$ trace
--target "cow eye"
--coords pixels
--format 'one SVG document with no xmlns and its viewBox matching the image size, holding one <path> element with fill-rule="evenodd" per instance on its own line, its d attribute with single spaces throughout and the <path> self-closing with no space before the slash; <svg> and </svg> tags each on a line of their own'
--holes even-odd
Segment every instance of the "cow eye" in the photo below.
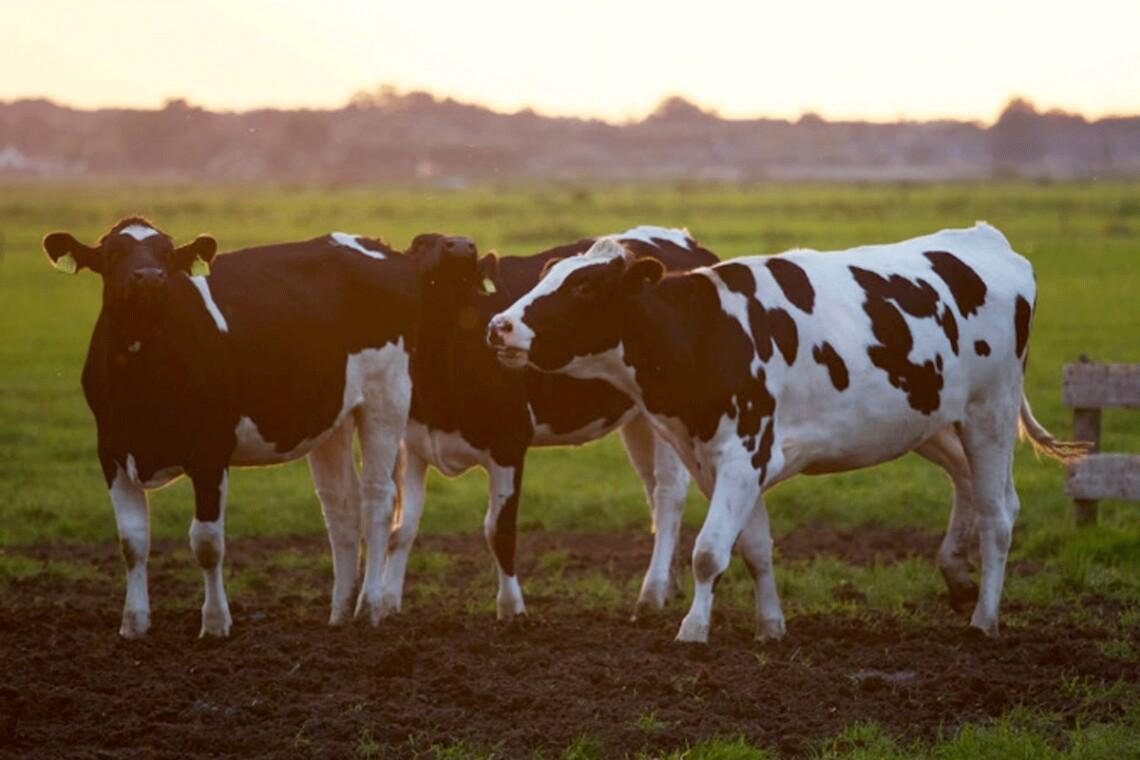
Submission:
<svg viewBox="0 0 1140 760">
<path fill-rule="evenodd" d="M 572 296 L 576 298 L 582 298 L 590 296 L 594 290 L 593 284 L 589 281 L 577 282 L 572 286 L 571 291 Z"/>
</svg>

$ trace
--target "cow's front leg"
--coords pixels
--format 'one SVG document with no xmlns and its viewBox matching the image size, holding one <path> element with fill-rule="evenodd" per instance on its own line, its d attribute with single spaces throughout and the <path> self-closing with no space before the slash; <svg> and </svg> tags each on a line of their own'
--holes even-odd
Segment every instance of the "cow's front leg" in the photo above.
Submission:
<svg viewBox="0 0 1140 760">
<path fill-rule="evenodd" d="M 515 559 L 517 532 L 517 512 L 522 480 L 522 460 L 513 467 L 504 467 L 493 463 L 489 468 L 489 501 L 484 523 L 485 537 L 496 559 L 498 571 L 497 617 L 501 620 L 524 614 L 526 611 L 519 582 L 516 574 Z"/>
<path fill-rule="evenodd" d="M 356 619 L 365 619 L 373 626 L 379 625 L 382 615 L 382 575 L 391 528 L 394 503 L 398 493 L 394 472 L 407 419 L 407 400 L 410 396 L 410 384 L 406 394 L 393 392 L 385 402 L 366 409 L 361 416 L 359 425 L 362 460 L 362 497 L 361 524 L 365 545 L 365 564 L 362 585 L 358 596 L 355 614 Z"/>
<path fill-rule="evenodd" d="M 709 635 L 714 582 L 729 566 L 732 549 L 761 494 L 759 473 L 748 465 L 731 463 L 722 466 L 717 476 L 708 514 L 695 543 L 693 553 L 694 595 L 692 603 L 676 637 L 678 641 L 706 643 Z"/>
<path fill-rule="evenodd" d="M 224 588 L 222 569 L 225 549 L 224 542 L 224 522 L 228 475 L 225 468 L 191 474 L 195 495 L 195 514 L 190 531 L 190 543 L 196 562 L 202 569 L 204 581 L 204 600 L 202 611 L 200 637 L 211 636 L 224 637 L 229 635 L 232 621 Z"/>
<path fill-rule="evenodd" d="M 785 632 L 785 622 L 780 603 L 772 566 L 772 542 L 768 515 L 762 495 L 758 500 L 737 542 L 737 546 L 754 580 L 756 609 L 756 632 L 756 640 L 781 639 Z"/>
<path fill-rule="evenodd" d="M 149 518 L 147 497 L 144 489 L 130 479 L 121 467 L 117 467 L 115 476 L 110 485 L 110 495 L 115 513 L 120 545 L 126 569 L 126 594 L 119 634 L 125 638 L 132 639 L 141 637 L 147 633 L 150 623 L 150 616 L 147 569 L 150 546 Z"/>
</svg>

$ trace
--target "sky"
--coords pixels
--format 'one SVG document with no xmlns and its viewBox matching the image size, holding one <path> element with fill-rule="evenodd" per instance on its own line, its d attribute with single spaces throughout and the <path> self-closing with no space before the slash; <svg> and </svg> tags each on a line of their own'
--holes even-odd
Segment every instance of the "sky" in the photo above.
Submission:
<svg viewBox="0 0 1140 760">
<path fill-rule="evenodd" d="M 1043 110 L 1058 107 L 1095 117 L 1115 113 L 1140 113 L 1140 0 L 1093 0 L 1064 3 L 1035 0 L 866 0 L 838 2 L 684 0 L 464 0 L 460 2 L 364 0 L 0 0 L 0 100 L 39 96 L 83 108 L 115 106 L 154 108 L 173 97 L 212 109 L 239 110 L 262 107 L 340 108 L 354 92 L 390 85 L 402 91 L 423 90 L 509 112 L 528 107 L 545 114 L 596 117 L 618 122 L 642 117 L 667 95 L 680 95 L 725 117 L 795 117 L 810 111 L 831 119 L 955 118 L 991 122 L 1012 95 L 1026 96 Z"/>
</svg>

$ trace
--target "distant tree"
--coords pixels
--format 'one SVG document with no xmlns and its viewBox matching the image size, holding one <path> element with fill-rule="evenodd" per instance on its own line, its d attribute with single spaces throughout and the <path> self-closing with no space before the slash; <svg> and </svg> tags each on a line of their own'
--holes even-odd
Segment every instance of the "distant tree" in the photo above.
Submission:
<svg viewBox="0 0 1140 760">
<path fill-rule="evenodd" d="M 648 118 L 656 120 L 673 121 L 680 121 L 703 120 L 710 118 L 715 118 L 715 114 L 703 110 L 698 106 L 679 95 L 672 95 L 662 100 L 655 108 Z"/>
<path fill-rule="evenodd" d="M 993 167 L 1000 174 L 1023 174 L 1028 167 L 1041 159 L 1045 152 L 1043 118 L 1030 101 L 1021 97 L 1013 97 L 1006 106 L 996 122 L 988 132 L 988 146 Z"/>
</svg>

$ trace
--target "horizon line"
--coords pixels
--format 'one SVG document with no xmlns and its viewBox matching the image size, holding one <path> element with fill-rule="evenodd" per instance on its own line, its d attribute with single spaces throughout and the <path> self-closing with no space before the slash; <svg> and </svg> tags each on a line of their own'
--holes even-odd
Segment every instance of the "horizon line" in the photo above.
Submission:
<svg viewBox="0 0 1140 760">
<path fill-rule="evenodd" d="M 70 103 L 46 94 L 22 95 L 0 99 L 0 105 L 12 105 L 22 102 L 45 102 L 53 106 L 78 111 L 95 112 L 105 110 L 132 111 L 161 111 L 177 103 L 183 103 L 192 108 L 215 113 L 244 114 L 260 111 L 340 111 L 352 108 L 357 98 L 374 98 L 374 107 L 381 106 L 380 99 L 388 97 L 398 100 L 415 95 L 428 95 L 437 103 L 450 101 L 463 106 L 474 107 L 500 115 L 511 116 L 529 112 L 541 118 L 556 119 L 572 119 L 601 122 L 614 126 L 625 126 L 646 121 L 666 103 L 676 101 L 692 107 L 705 116 L 723 121 L 783 121 L 794 123 L 807 119 L 817 119 L 829 123 L 853 123 L 886 124 L 951 122 L 989 126 L 995 124 L 1010 105 L 1016 102 L 1028 104 L 1039 115 L 1055 114 L 1081 118 L 1087 122 L 1140 116 L 1140 112 L 1123 112 L 1115 111 L 1091 114 L 1062 106 L 1040 107 L 1028 96 L 1013 93 L 1006 98 L 999 112 L 991 117 L 950 115 L 912 116 L 902 113 L 892 118 L 828 114 L 824 109 L 804 109 L 795 115 L 754 113 L 747 115 L 732 113 L 726 114 L 715 108 L 705 106 L 688 94 L 674 93 L 661 96 L 652 108 L 639 115 L 629 115 L 618 118 L 597 114 L 552 111 L 529 105 L 512 108 L 418 88 L 402 89 L 382 84 L 368 90 L 357 90 L 339 103 L 303 104 L 255 104 L 238 107 L 209 105 L 182 95 L 167 95 L 160 104 L 151 106 L 112 104 L 88 105 Z"/>
</svg>

